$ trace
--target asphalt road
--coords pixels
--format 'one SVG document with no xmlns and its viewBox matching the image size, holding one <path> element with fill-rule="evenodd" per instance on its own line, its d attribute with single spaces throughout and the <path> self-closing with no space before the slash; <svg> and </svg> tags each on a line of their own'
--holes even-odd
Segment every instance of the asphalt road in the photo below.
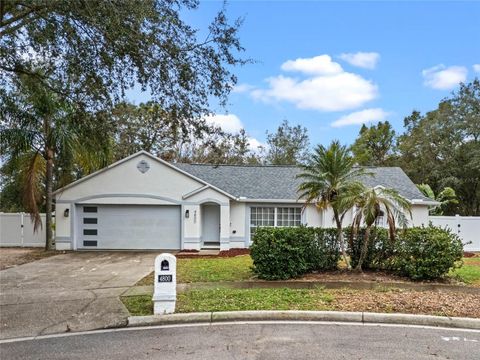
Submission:
<svg viewBox="0 0 480 360">
<path fill-rule="evenodd" d="M 39 339 L 0 343 L 0 356 L 2 360 L 17 359 L 188 359 L 351 359 L 480 359 L 480 331 L 427 328 L 404 326 L 369 325 L 338 323 L 325 323 L 273 322 L 271 323 L 231 323 L 208 325 L 172 326 L 164 326 L 145 328 L 135 328 L 45 337 Z"/>
</svg>

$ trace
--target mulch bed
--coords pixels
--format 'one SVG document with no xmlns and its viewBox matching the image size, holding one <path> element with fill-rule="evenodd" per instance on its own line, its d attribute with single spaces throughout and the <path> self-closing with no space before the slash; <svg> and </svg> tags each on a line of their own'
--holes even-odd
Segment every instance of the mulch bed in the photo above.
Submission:
<svg viewBox="0 0 480 360">
<path fill-rule="evenodd" d="M 177 253 L 176 256 L 177 258 L 188 259 L 202 259 L 202 258 L 206 259 L 228 257 L 233 257 L 242 255 L 246 255 L 250 254 L 250 250 L 243 248 L 232 248 L 234 249 L 220 251 L 218 254 L 204 254 L 200 255 L 198 250 L 183 250 Z"/>
<path fill-rule="evenodd" d="M 220 254 L 219 252 L 218 257 L 233 257 L 243 255 L 248 255 L 250 254 L 250 250 L 245 248 L 231 248 L 233 249 L 220 251 Z"/>
<path fill-rule="evenodd" d="M 423 291 L 419 292 L 415 291 L 398 289 L 394 290 L 390 289 L 384 292 L 367 290 L 357 290 L 343 289 L 331 291 L 335 298 L 331 304 L 336 310 L 343 311 L 361 311 L 374 312 L 426 314 L 445 316 L 454 316 L 480 318 L 480 295 L 450 292 L 443 292 Z"/>
</svg>

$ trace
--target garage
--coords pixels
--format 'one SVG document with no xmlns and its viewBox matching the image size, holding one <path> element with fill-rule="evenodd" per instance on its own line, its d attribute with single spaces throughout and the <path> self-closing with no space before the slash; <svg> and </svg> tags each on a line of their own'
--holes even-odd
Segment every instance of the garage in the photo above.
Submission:
<svg viewBox="0 0 480 360">
<path fill-rule="evenodd" d="M 124 205 L 85 204 L 76 206 L 77 228 L 77 248 L 90 249 L 168 249 L 177 250 L 181 248 L 181 211 L 180 206 L 168 205 Z"/>
</svg>

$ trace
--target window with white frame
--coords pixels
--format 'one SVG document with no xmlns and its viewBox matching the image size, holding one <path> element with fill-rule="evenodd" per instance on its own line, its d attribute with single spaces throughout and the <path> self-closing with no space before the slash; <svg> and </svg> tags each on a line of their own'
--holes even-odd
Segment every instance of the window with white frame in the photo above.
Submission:
<svg viewBox="0 0 480 360">
<path fill-rule="evenodd" d="M 380 211 L 380 213 L 377 217 L 375 221 L 376 226 L 382 227 L 386 227 L 386 220 L 385 216 L 384 211 Z"/>
<path fill-rule="evenodd" d="M 250 234 L 252 239 L 256 228 L 264 226 L 265 227 L 280 227 L 301 226 L 301 207 L 250 207 Z"/>
<path fill-rule="evenodd" d="M 282 227 L 301 226 L 301 208 L 297 207 L 279 207 L 275 210 L 277 210 L 277 217 L 276 215 L 277 221 L 276 226 Z"/>
</svg>

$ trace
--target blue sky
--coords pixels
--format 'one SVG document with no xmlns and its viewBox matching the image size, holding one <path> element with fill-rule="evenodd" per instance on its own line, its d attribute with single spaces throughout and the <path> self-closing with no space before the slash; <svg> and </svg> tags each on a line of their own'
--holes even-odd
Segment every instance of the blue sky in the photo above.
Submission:
<svg viewBox="0 0 480 360">
<path fill-rule="evenodd" d="M 312 145 L 319 143 L 326 144 L 336 138 L 347 144 L 354 142 L 362 122 L 373 123 L 380 120 L 389 120 L 397 131 L 402 131 L 403 119 L 415 109 L 423 112 L 434 109 L 440 100 L 450 94 L 457 86 L 459 81 L 469 81 L 480 74 L 480 2 L 390 2 L 256 1 L 231 1 L 228 5 L 228 13 L 231 18 L 243 16 L 245 20 L 240 32 L 241 41 L 246 50 L 245 56 L 254 59 L 255 63 L 234 70 L 239 80 L 237 89 L 231 94 L 228 108 L 214 108 L 217 117 L 208 119 L 233 132 L 243 125 L 254 143 L 265 142 L 265 130 L 274 131 L 283 119 L 307 127 Z M 201 2 L 200 10 L 187 14 L 188 21 L 203 29 L 223 3 L 216 1 Z M 133 93 L 130 98 L 137 103 L 146 100 L 141 94 Z"/>
</svg>

